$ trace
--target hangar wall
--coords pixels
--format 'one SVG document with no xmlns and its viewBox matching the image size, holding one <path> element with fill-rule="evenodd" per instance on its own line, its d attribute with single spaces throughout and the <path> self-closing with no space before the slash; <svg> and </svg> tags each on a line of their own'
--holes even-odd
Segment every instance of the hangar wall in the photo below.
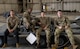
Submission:
<svg viewBox="0 0 80 49">
<path fill-rule="evenodd" d="M 80 12 L 80 0 L 52 0 L 50 1 L 48 0 L 47 4 L 47 10 L 54 10 L 55 11 L 60 9 L 64 10 L 68 10 L 73 11 L 75 10 Z M 47 0 L 46 0 L 46 1 L 47 1 Z"/>
<path fill-rule="evenodd" d="M 0 14 L 6 12 L 6 11 L 10 11 L 12 9 L 16 11 L 18 11 L 18 7 L 17 0 L 0 0 Z"/>
<path fill-rule="evenodd" d="M 27 1 L 27 5 L 30 6 L 31 3 L 33 8 L 33 12 L 40 12 L 42 7 L 45 6 L 45 8 L 47 11 L 56 11 L 60 9 L 64 10 L 77 11 L 80 12 L 80 0 L 32 0 L 33 2 L 28 2 L 28 0 L 26 0 Z M 1 14 L 7 11 L 10 11 L 12 9 L 15 10 L 16 12 L 20 12 L 23 9 L 24 10 L 23 4 L 24 2 L 22 2 L 22 1 L 24 1 L 24 0 L 0 0 L 0 14 Z M 19 1 L 21 1 L 20 3 Z M 29 1 L 30 1 L 30 0 Z M 25 6 L 26 6 L 26 5 Z M 26 8 L 27 8 L 27 7 Z"/>
</svg>

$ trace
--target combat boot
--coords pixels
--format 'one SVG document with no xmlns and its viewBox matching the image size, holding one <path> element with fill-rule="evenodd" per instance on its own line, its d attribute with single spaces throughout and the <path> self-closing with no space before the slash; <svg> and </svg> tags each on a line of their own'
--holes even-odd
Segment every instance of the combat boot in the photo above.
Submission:
<svg viewBox="0 0 80 49">
<path fill-rule="evenodd" d="M 64 49 L 68 49 L 68 47 L 64 47 Z"/>
<path fill-rule="evenodd" d="M 19 43 L 16 43 L 16 48 L 19 48 Z"/>
<path fill-rule="evenodd" d="M 52 49 L 57 49 L 58 47 L 58 46 L 54 44 L 55 45 L 51 45 Z"/>
<path fill-rule="evenodd" d="M 5 42 L 4 45 L 1 47 L 3 48 L 7 47 L 7 44 Z"/>
<path fill-rule="evenodd" d="M 36 48 L 39 48 L 39 44 L 37 44 Z"/>
</svg>

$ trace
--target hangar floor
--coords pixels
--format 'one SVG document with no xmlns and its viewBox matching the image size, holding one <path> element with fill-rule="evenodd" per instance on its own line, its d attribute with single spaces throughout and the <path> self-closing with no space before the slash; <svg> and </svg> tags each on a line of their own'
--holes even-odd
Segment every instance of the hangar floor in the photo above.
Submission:
<svg viewBox="0 0 80 49">
<path fill-rule="evenodd" d="M 26 45 L 23 44 L 19 46 L 21 47 L 17 48 L 14 46 L 16 45 L 12 45 L 10 46 L 5 48 L 4 49 L 36 49 L 35 46 L 27 45 L 27 42 Z M 77 49 L 80 49 L 80 34 L 74 34 L 76 42 L 76 44 L 78 44 L 79 45 Z M 65 14 L 66 15 L 68 16 L 70 20 L 75 20 L 75 18 L 80 16 L 79 14 L 77 14 L 73 13 L 75 14 L 70 15 L 72 14 L 67 14 L 69 15 Z M 4 18 L 1 14 L 0 19 L 0 25 L 1 27 L 4 23 L 5 25 L 6 19 L 7 18 Z M 51 15 L 47 14 L 47 16 L 51 17 L 55 17 L 57 15 L 49 14 Z M 35 15 L 37 14 L 33 14 L 33 15 L 40 16 L 39 14 Z M 37 48 L 40 49 L 48 49 L 46 48 Z M 72 49 L 70 45 L 69 48 L 70 49 Z M 1 48 L 0 49 L 2 49 L 4 48 Z M 50 47 L 50 49 L 51 49 L 51 48 Z"/>
</svg>

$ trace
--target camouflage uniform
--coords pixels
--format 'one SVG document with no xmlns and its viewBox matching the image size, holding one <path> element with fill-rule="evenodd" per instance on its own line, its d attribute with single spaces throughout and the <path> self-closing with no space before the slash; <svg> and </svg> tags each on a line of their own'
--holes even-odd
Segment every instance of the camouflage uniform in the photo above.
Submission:
<svg viewBox="0 0 80 49">
<path fill-rule="evenodd" d="M 54 22 L 54 23 L 56 27 L 54 34 L 55 38 L 55 44 L 57 44 L 59 43 L 59 38 L 60 34 L 64 29 L 65 31 L 66 32 L 71 43 L 73 46 L 75 44 L 73 36 L 72 31 L 70 27 L 70 22 L 68 18 L 64 16 L 60 17 L 62 18 L 57 17 Z M 62 26 L 62 29 L 59 29 L 58 26 Z M 67 27 L 67 28 L 64 27 L 68 26 Z M 58 46 L 59 45 L 57 45 L 57 46 Z"/>
<path fill-rule="evenodd" d="M 13 28 L 14 31 L 17 27 L 18 29 L 19 20 L 17 16 L 11 17 L 9 16 L 7 19 L 7 28 L 10 29 L 10 27 L 14 27 Z"/>
<path fill-rule="evenodd" d="M 30 26 L 31 20 L 31 16 L 29 12 L 27 11 L 23 13 L 23 19 L 24 25 L 28 28 Z"/>
<path fill-rule="evenodd" d="M 34 28 L 35 24 L 35 20 L 33 20 L 32 16 L 31 18 L 31 13 L 30 13 L 27 11 L 23 13 L 23 23 L 27 30 L 28 29 L 32 29 L 33 33 L 35 31 Z"/>
<path fill-rule="evenodd" d="M 7 28 L 5 32 L 4 33 L 4 45 L 3 46 L 4 48 L 6 43 L 7 45 L 7 36 L 12 33 L 14 34 L 17 41 L 16 40 L 16 44 L 19 43 L 19 38 L 18 34 L 19 36 L 18 31 L 19 31 L 18 27 L 19 21 L 18 17 L 14 16 L 14 17 L 9 16 L 7 19 Z M 13 32 L 9 32 L 9 30 L 13 30 Z"/>
<path fill-rule="evenodd" d="M 37 41 L 37 47 L 39 44 L 40 38 L 40 34 L 43 29 L 46 33 L 46 37 L 47 47 L 49 47 L 50 39 L 50 23 L 49 18 L 45 17 L 40 17 L 39 19 L 39 23 L 40 27 L 41 28 L 37 29 L 36 33 Z M 46 29 L 43 28 L 47 27 L 46 28 Z"/>
</svg>

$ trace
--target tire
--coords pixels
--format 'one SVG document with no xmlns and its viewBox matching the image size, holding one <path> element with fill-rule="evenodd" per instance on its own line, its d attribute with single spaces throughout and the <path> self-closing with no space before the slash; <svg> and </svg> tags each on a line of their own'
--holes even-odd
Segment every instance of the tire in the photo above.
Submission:
<svg viewBox="0 0 80 49">
<path fill-rule="evenodd" d="M 60 49 L 71 45 L 69 40 L 67 36 L 63 35 L 60 35 L 59 40 L 59 42 L 58 49 Z M 46 48 L 47 45 L 46 40 L 46 36 L 45 35 L 41 35 L 40 40 L 39 44 L 40 42 L 39 48 Z M 53 43 L 54 45 L 54 36 L 51 36 L 50 41 L 50 48 Z M 35 41 L 35 43 L 36 43 L 36 42 Z M 35 45 L 36 47 L 36 44 Z"/>
<path fill-rule="evenodd" d="M 2 47 L 4 42 L 4 40 L 3 36 L 0 36 L 0 47 Z"/>
<path fill-rule="evenodd" d="M 40 39 L 40 48 L 46 48 L 47 45 L 46 40 L 46 36 L 44 35 L 45 36 L 41 36 Z"/>
<path fill-rule="evenodd" d="M 80 26 L 80 22 L 79 24 L 80 21 L 80 19 L 79 17 L 76 21 L 76 24 Z"/>
<path fill-rule="evenodd" d="M 59 40 L 59 46 L 58 44 L 59 47 L 57 48 L 63 48 L 67 46 L 70 46 L 71 45 L 69 40 L 67 36 L 63 35 L 60 35 Z"/>
<path fill-rule="evenodd" d="M 69 40 L 67 36 L 64 35 L 60 35 L 59 39 L 59 43 L 58 47 L 59 49 L 62 48 L 66 47 L 71 45 Z M 50 45 L 55 44 L 54 39 L 54 35 L 51 36 Z"/>
</svg>

